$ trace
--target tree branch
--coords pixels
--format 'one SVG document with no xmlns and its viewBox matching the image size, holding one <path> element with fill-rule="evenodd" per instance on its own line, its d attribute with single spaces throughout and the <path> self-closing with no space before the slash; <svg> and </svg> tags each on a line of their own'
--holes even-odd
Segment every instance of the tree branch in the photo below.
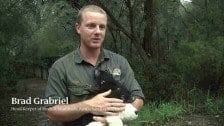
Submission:
<svg viewBox="0 0 224 126">
<path fill-rule="evenodd" d="M 132 38 L 132 35 L 120 24 L 109 10 L 107 7 L 105 7 L 103 3 L 98 0 L 97 1 L 97 2 L 106 12 L 112 22 L 116 25 L 118 29 L 122 31 L 127 37 Z"/>
</svg>

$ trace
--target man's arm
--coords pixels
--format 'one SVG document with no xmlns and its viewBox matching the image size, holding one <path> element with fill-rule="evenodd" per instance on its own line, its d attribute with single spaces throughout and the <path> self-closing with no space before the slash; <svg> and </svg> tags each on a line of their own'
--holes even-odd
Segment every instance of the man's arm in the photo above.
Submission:
<svg viewBox="0 0 224 126">
<path fill-rule="evenodd" d="M 144 103 L 143 99 L 139 98 L 136 98 L 134 102 L 132 102 L 132 105 L 138 110 L 140 110 L 143 106 Z"/>
<path fill-rule="evenodd" d="M 134 97 L 135 98 L 133 102 L 132 103 L 135 108 L 139 110 L 143 107 L 144 101 L 143 102 L 144 96 L 144 95 L 141 88 L 139 84 L 135 78 L 134 73 L 130 65 L 126 59 L 124 57 L 124 60 L 122 61 L 124 61 L 122 69 L 123 73 L 121 77 L 122 77 L 121 82 L 124 83 L 124 84 L 130 91 Z"/>
<path fill-rule="evenodd" d="M 88 113 L 90 113 L 86 110 L 80 108 L 83 108 L 88 106 L 83 102 L 78 102 L 80 103 L 61 105 L 63 104 L 56 105 L 52 107 L 48 108 L 48 109 L 47 113 L 50 120 L 64 122 L 71 121 L 77 119 L 83 115 Z"/>
<path fill-rule="evenodd" d="M 83 101 L 78 103 L 63 105 L 56 105 L 52 107 L 48 108 L 48 116 L 51 120 L 55 121 L 59 121 L 63 122 L 76 120 L 77 119 L 83 115 L 89 113 L 91 113 L 95 115 L 117 115 L 119 111 L 120 112 L 124 110 L 124 107 L 125 105 L 122 100 L 113 98 L 107 98 L 105 97 L 111 93 L 111 90 L 108 91 L 97 95 L 91 99 Z"/>
</svg>

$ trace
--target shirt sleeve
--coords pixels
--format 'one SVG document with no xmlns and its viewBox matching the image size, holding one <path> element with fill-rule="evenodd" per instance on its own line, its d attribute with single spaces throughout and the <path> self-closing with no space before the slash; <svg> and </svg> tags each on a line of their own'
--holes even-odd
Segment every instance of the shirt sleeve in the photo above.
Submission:
<svg viewBox="0 0 224 126">
<path fill-rule="evenodd" d="M 65 98 L 67 96 L 66 93 L 65 77 L 65 73 L 62 68 L 63 67 L 58 64 L 54 64 L 50 70 L 49 73 L 48 80 L 45 92 L 45 97 L 48 98 L 56 99 Z M 46 105 L 46 107 L 49 107 L 55 105 L 53 104 L 50 104 Z"/>
<path fill-rule="evenodd" d="M 142 97 L 140 98 L 145 99 L 145 97 L 139 84 L 135 78 L 134 73 L 131 67 L 130 66 L 130 65 L 126 59 L 124 59 L 123 67 L 122 65 L 121 68 L 121 83 L 125 85 L 127 88 L 128 89 L 130 90 L 133 96 Z"/>
</svg>

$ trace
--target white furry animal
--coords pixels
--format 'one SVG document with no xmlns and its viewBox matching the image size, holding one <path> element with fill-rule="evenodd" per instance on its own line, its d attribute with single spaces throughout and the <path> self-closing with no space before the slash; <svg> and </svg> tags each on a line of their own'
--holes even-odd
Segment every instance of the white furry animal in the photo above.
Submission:
<svg viewBox="0 0 224 126">
<path fill-rule="evenodd" d="M 116 116 L 107 116 L 106 119 L 108 123 L 108 126 L 121 126 L 125 125 L 123 123 L 124 120 L 124 122 L 133 120 L 137 118 L 138 116 L 136 112 L 137 112 L 137 109 L 130 103 L 126 103 L 125 110 L 118 114 L 120 115 Z M 92 122 L 87 125 L 85 126 L 102 126 L 104 125 L 100 122 Z"/>
</svg>

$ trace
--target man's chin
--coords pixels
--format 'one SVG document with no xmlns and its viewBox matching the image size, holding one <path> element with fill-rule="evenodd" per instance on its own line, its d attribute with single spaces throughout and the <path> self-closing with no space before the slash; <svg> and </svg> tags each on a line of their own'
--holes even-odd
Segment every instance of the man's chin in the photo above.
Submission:
<svg viewBox="0 0 224 126">
<path fill-rule="evenodd" d="M 101 48 L 102 44 L 98 43 L 95 43 L 91 45 L 91 48 L 96 49 L 97 49 Z"/>
<path fill-rule="evenodd" d="M 98 47 L 92 47 L 92 49 L 96 49 L 96 50 L 101 48 L 101 46 L 96 46 Z"/>
</svg>

